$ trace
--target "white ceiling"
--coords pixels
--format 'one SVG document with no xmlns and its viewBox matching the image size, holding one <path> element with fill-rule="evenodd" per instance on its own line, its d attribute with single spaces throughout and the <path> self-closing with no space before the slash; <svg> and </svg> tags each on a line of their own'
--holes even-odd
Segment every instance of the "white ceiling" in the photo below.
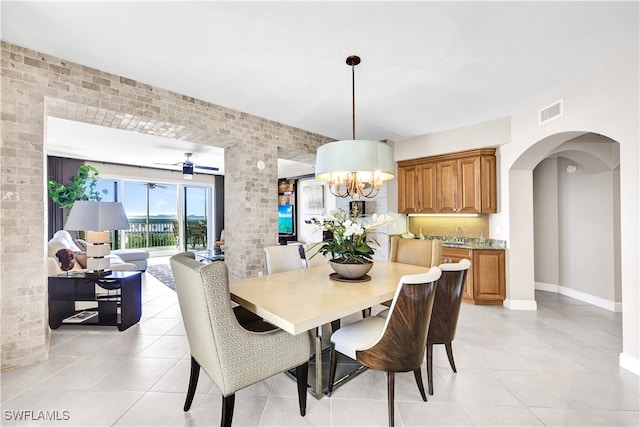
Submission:
<svg viewBox="0 0 640 427">
<path fill-rule="evenodd" d="M 435 2 L 431 1 L 389 2 L 364 1 L 348 2 L 245 2 L 158 2 L 140 1 L 118 2 L 2 2 L 2 39 L 25 47 L 230 108 L 270 119 L 337 139 L 351 139 L 351 69 L 345 63 L 346 56 L 357 53 L 363 61 L 356 69 L 356 137 L 362 139 L 403 139 L 509 115 L 544 94 L 566 84 L 639 44 L 639 2 L 578 2 Z M 63 154 L 81 151 L 83 156 L 99 161 L 120 148 L 111 144 L 107 152 L 92 151 L 104 144 L 91 144 L 89 149 L 85 141 L 100 137 L 87 130 L 68 131 L 69 124 L 60 124 L 48 130 L 48 146 L 52 153 Z M 165 150 L 145 150 L 143 155 L 126 156 L 148 163 L 175 163 L 184 159 L 183 152 L 194 152 L 194 162 L 223 168 L 219 153 L 207 153 L 204 147 L 182 141 L 164 141 Z M 144 146 L 108 136 L 128 149 Z"/>
</svg>

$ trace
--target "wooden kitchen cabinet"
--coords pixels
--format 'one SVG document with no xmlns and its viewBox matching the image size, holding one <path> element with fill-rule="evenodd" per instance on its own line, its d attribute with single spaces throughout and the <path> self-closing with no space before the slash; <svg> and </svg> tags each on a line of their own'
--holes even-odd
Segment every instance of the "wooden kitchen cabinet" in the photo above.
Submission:
<svg viewBox="0 0 640 427">
<path fill-rule="evenodd" d="M 481 149 L 471 151 L 398 162 L 398 208 L 400 213 L 447 213 L 451 214 L 462 213 L 497 213 L 497 193 L 495 149 Z"/>
<path fill-rule="evenodd" d="M 424 163 L 426 164 L 415 165 L 397 169 L 398 173 L 399 211 L 405 213 L 437 213 L 436 202 L 436 163 Z"/>
<path fill-rule="evenodd" d="M 471 267 L 467 274 L 463 296 L 463 300 L 466 302 L 479 305 L 501 305 L 506 297 L 505 258 L 505 251 L 502 249 L 480 249 L 454 248 L 444 246 L 442 252 L 443 262 L 450 260 L 455 263 L 464 258 L 471 260 Z"/>
</svg>

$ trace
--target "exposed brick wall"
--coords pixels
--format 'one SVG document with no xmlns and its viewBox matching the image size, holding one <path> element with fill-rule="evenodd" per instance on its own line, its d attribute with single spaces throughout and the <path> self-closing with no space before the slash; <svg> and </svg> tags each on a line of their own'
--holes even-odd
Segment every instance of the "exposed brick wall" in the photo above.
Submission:
<svg viewBox="0 0 640 427">
<path fill-rule="evenodd" d="M 0 165 L 1 185 L 0 216 L 1 302 L 1 361 L 3 370 L 46 359 L 48 351 L 48 327 L 46 295 L 46 211 L 45 175 L 46 153 L 44 139 L 46 117 L 50 116 L 119 129 L 191 141 L 225 148 L 225 239 L 228 250 L 227 261 L 233 278 L 247 277 L 264 268 L 262 247 L 277 242 L 277 158 L 308 159 L 328 138 L 268 120 L 225 108 L 147 84 L 2 42 L 1 47 L 2 92 Z M 256 167 L 257 160 L 265 161 L 266 168 L 260 172 Z"/>
</svg>

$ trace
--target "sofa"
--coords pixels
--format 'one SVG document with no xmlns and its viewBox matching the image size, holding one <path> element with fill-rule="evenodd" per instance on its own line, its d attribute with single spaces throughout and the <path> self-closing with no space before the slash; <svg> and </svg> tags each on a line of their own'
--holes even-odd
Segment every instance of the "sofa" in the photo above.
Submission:
<svg viewBox="0 0 640 427">
<path fill-rule="evenodd" d="M 61 230 L 56 232 L 47 245 L 48 265 L 48 275 L 56 275 L 64 272 L 60 267 L 56 254 L 61 249 L 69 249 L 74 253 L 75 262 L 71 271 L 83 271 L 86 264 L 86 252 L 80 247 L 78 243 L 82 244 L 82 241 L 73 239 L 68 231 Z M 147 264 L 148 252 L 141 250 L 124 250 L 120 251 L 114 251 L 105 257 L 110 259 L 111 270 L 146 270 Z"/>
</svg>

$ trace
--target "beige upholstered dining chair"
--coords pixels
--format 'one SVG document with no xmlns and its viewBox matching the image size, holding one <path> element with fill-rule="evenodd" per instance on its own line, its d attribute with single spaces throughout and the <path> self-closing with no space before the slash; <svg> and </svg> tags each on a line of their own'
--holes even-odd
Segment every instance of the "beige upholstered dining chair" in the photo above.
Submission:
<svg viewBox="0 0 640 427">
<path fill-rule="evenodd" d="M 442 251 L 442 244 L 440 240 L 435 239 L 431 240 L 409 239 L 405 239 L 394 236 L 390 238 L 390 254 L 389 261 L 421 266 L 428 267 L 437 266 L 441 263 Z"/>
<path fill-rule="evenodd" d="M 434 239 L 423 240 L 419 239 L 404 239 L 393 235 L 390 239 L 390 254 L 389 261 L 426 267 L 438 266 L 440 264 L 442 255 L 442 244 L 440 240 Z M 381 304 L 388 306 L 392 302 L 388 301 Z"/>
<path fill-rule="evenodd" d="M 306 254 L 302 245 L 298 244 L 292 244 L 288 245 L 281 245 L 265 247 L 264 249 L 267 274 L 274 274 L 282 272 L 302 269 L 307 268 L 307 261 L 303 258 Z M 340 320 L 338 319 L 331 322 L 331 329 L 334 331 L 340 327 Z M 322 254 L 318 254 L 318 257 L 322 257 Z"/>
<path fill-rule="evenodd" d="M 332 334 L 330 352 L 331 352 L 328 394 L 332 393 L 335 381 L 337 361 L 337 351 L 370 368 L 387 372 L 389 425 L 394 426 L 394 386 L 395 372 L 406 372 L 413 371 L 419 386 L 422 398 L 427 401 L 422 384 L 420 367 L 424 358 L 432 306 L 434 301 L 436 282 L 441 274 L 439 267 L 432 267 L 427 273 L 404 276 L 399 281 L 387 318 L 373 316 L 345 326 Z"/>
<path fill-rule="evenodd" d="M 318 253 L 319 249 L 323 246 L 323 242 L 319 242 L 315 243 L 311 243 L 303 245 L 305 256 L 306 263 L 309 268 L 322 265 L 326 265 L 329 261 L 331 259 L 330 255 L 326 254 Z"/>
<path fill-rule="evenodd" d="M 225 263 L 217 261 L 210 264 L 203 264 L 195 260 L 192 253 L 182 253 L 171 257 L 170 261 L 183 320 L 191 353 L 191 372 L 184 412 L 189 410 L 193 400 L 201 367 L 223 393 L 221 426 L 230 426 L 232 422 L 236 391 L 293 368 L 296 368 L 300 414 L 304 416 L 306 411 L 308 363 L 310 355 L 310 340 L 308 334 L 293 335 L 281 330 L 256 333 L 243 328 L 237 321 L 232 308 L 229 290 L 228 271 Z"/>
<path fill-rule="evenodd" d="M 297 244 L 292 244 L 290 245 L 280 245 L 265 247 L 264 249 L 267 274 L 273 274 L 281 272 L 303 269 L 307 266 L 301 256 L 301 245 Z"/>
</svg>

